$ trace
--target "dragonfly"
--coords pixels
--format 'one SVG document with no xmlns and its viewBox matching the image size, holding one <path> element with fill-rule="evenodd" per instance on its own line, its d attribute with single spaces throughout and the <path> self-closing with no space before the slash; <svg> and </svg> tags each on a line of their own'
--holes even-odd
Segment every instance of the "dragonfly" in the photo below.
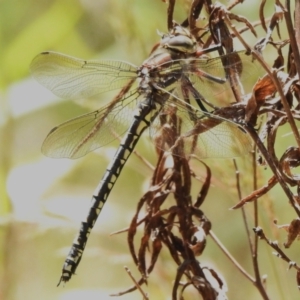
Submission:
<svg viewBox="0 0 300 300">
<path fill-rule="evenodd" d="M 241 62 L 236 58 L 244 55 L 241 53 L 235 53 L 215 58 L 202 58 L 197 41 L 186 28 L 176 25 L 169 33 L 161 35 L 161 40 L 140 67 L 126 62 L 113 60 L 84 60 L 53 52 L 43 52 L 34 58 L 30 67 L 33 77 L 40 83 L 61 98 L 69 99 L 88 98 L 108 91 L 119 90 L 109 104 L 97 110 L 64 122 L 50 131 L 42 145 L 42 152 L 47 156 L 55 158 L 78 158 L 123 136 L 122 140 L 92 197 L 92 203 L 86 218 L 82 223 L 62 268 L 62 273 L 58 284 L 69 281 L 79 265 L 89 236 L 96 221 L 126 162 L 133 151 L 142 133 L 149 128 L 159 128 L 158 116 L 168 115 L 175 107 L 184 122 L 184 134 L 179 138 L 187 140 L 197 136 L 197 145 L 193 147 L 193 151 L 203 157 L 228 157 L 239 156 L 252 148 L 247 135 L 236 122 L 216 115 L 209 112 L 203 102 L 210 94 L 221 95 L 236 84 L 230 74 L 235 73 L 243 80 L 254 70 L 250 62 L 241 72 Z M 190 99 L 194 100 L 196 105 L 191 104 Z"/>
</svg>

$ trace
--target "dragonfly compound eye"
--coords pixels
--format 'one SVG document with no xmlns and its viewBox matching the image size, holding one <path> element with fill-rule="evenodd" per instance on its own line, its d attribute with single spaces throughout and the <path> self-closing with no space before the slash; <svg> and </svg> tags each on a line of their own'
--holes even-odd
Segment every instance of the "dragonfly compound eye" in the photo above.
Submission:
<svg viewBox="0 0 300 300">
<path fill-rule="evenodd" d="M 185 53 L 195 53 L 196 51 L 196 41 L 188 36 L 179 35 L 177 36 L 169 36 L 163 39 L 161 43 L 164 48 L 175 50 Z"/>
</svg>

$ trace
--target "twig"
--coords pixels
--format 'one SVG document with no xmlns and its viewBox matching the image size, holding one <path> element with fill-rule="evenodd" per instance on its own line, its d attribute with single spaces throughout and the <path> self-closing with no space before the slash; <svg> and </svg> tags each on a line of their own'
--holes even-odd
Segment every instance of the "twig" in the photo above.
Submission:
<svg viewBox="0 0 300 300">
<path fill-rule="evenodd" d="M 130 270 L 127 266 L 124 266 L 124 268 L 127 273 L 134 283 L 136 287 L 140 292 L 142 295 L 144 300 L 149 300 L 149 298 L 147 294 L 143 291 L 141 287 L 135 279 L 132 274 Z"/>
<path fill-rule="evenodd" d="M 295 33 L 291 18 L 290 11 L 290 1 L 286 0 L 285 9 L 283 9 L 284 15 L 289 36 L 290 40 L 290 43 L 294 57 L 296 67 L 299 78 L 300 78 L 300 59 L 299 48 L 300 44 L 299 39 L 300 38 L 299 33 L 299 27 L 297 27 L 297 25 L 299 26 L 299 20 L 300 14 L 299 1 L 295 1 L 296 5 L 295 10 L 295 17 L 294 15 L 295 21 L 295 25 L 296 31 Z M 297 37 L 297 42 L 296 40 Z"/>
<path fill-rule="evenodd" d="M 247 232 L 247 236 L 250 249 L 252 255 L 253 257 L 253 247 L 252 242 L 250 236 L 250 229 L 249 229 L 247 217 L 244 206 L 242 208 L 242 214 L 246 231 Z M 242 197 L 240 183 L 240 173 L 235 159 L 233 159 L 234 166 L 236 171 L 236 183 L 238 194 L 239 199 L 242 199 Z"/>
<path fill-rule="evenodd" d="M 259 238 L 263 240 L 276 251 L 275 255 L 280 258 L 287 262 L 289 265 L 289 269 L 291 268 L 295 268 L 299 273 L 300 269 L 300 266 L 297 265 L 296 262 L 293 261 L 280 249 L 277 241 L 272 241 L 266 237 L 262 228 L 260 227 L 255 227 L 253 229 L 255 233 L 258 237 Z"/>
<path fill-rule="evenodd" d="M 255 283 L 255 279 L 249 274 L 245 271 L 245 270 L 236 260 L 229 252 L 214 233 L 211 229 L 209 233 L 209 234 L 214 242 L 215 242 L 228 259 L 232 262 L 243 275 L 249 280 L 253 283 Z"/>
</svg>

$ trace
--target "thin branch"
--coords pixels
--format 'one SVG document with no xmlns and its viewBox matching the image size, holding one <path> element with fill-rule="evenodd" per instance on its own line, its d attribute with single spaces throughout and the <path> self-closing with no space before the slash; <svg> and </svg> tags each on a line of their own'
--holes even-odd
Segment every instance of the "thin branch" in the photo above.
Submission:
<svg viewBox="0 0 300 300">
<path fill-rule="evenodd" d="M 253 283 L 255 283 L 255 279 L 249 274 L 246 271 L 236 260 L 229 252 L 226 248 L 214 233 L 211 229 L 209 233 L 209 234 L 214 242 L 216 243 L 221 250 L 225 255 L 242 274 L 244 276 Z"/>
</svg>

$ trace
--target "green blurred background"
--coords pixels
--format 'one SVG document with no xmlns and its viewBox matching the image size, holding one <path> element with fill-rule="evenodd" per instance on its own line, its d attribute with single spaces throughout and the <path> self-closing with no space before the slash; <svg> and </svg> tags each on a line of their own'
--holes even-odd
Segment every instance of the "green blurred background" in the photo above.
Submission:
<svg viewBox="0 0 300 300">
<path fill-rule="evenodd" d="M 52 50 L 83 58 L 106 58 L 124 60 L 138 65 L 145 59 L 159 38 L 156 31 L 166 32 L 166 4 L 159 0 L 64 0 L 48 1 L 0 0 L 0 214 L 1 218 L 0 243 L 0 299 L 16 300 L 23 299 L 110 299 L 109 294 L 118 292 L 133 284 L 123 269 L 123 265 L 128 265 L 135 276 L 139 277 L 128 253 L 125 234 L 109 236 L 111 232 L 128 226 L 137 202 L 149 186 L 152 171 L 134 155 L 130 158 L 105 207 L 92 233 L 76 276 L 64 287 L 56 287 L 61 273 L 61 267 L 80 223 L 84 219 L 89 208 L 91 196 L 115 150 L 117 142 L 77 160 L 55 160 L 41 156 L 40 147 L 50 129 L 62 122 L 101 106 L 110 100 L 110 94 L 99 97 L 95 103 L 85 103 L 85 107 L 71 101 L 58 99 L 31 78 L 28 69 L 33 56 L 45 50 Z M 243 266 L 252 274 L 251 259 L 240 211 L 227 210 L 238 201 L 235 185 L 235 171 L 231 161 L 207 160 L 213 171 L 213 184 L 203 209 L 212 222 L 214 231 Z M 299 296 L 296 286 L 294 271 L 287 271 L 287 265 L 272 256 L 271 249 L 262 244 L 259 246 L 261 274 L 268 274 L 267 286 L 270 299 L 295 299 Z M 222 273 L 228 283 L 228 299 L 260 299 L 259 295 L 250 282 L 246 281 L 209 238 L 205 254 L 198 259 L 203 263 L 209 264 Z M 285 237 L 283 233 L 278 234 L 272 220 L 277 217 L 280 223 L 289 222 L 293 216 L 280 189 L 275 189 L 269 196 L 259 200 L 261 224 L 272 239 L 277 239 L 282 243 Z M 152 299 L 171 299 L 171 289 L 175 276 L 176 266 L 169 258 L 167 251 L 163 251 L 162 256 L 149 280 L 149 285 L 145 289 Z M 252 188 L 249 156 L 238 159 L 245 196 Z M 258 19 L 259 0 L 246 2 L 235 9 L 235 13 L 246 15 L 251 22 Z M 156 160 L 152 144 L 146 134 L 136 148 L 154 165 Z M 189 1 L 178 0 L 174 19 L 179 22 L 186 18 Z M 143 298 L 136 292 L 121 298 L 133 300 Z M 269 171 L 261 170 L 261 185 L 270 175 Z M 285 137 L 283 149 L 294 142 L 291 137 Z M 297 260 L 295 246 L 287 253 Z M 194 182 L 194 196 L 200 190 L 199 183 Z M 203 168 L 200 163 L 196 171 L 204 176 Z M 247 40 L 252 45 L 256 39 L 249 34 Z M 246 209 L 252 225 L 250 204 Z M 274 9 L 270 2 L 269 13 Z"/>
</svg>

